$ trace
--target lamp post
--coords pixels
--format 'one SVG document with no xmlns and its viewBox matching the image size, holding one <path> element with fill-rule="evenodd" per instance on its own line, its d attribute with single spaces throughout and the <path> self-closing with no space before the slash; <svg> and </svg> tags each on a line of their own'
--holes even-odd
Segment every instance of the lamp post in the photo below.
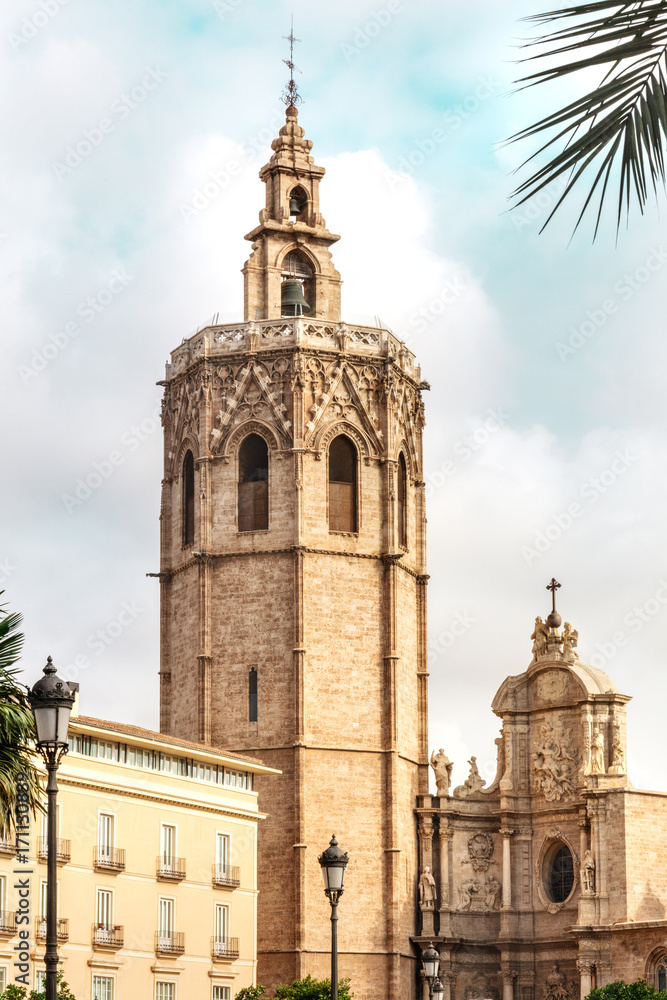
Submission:
<svg viewBox="0 0 667 1000">
<path fill-rule="evenodd" d="M 348 854 L 339 848 L 335 835 L 333 835 L 328 848 L 319 856 L 318 860 L 321 867 L 325 886 L 324 890 L 331 905 L 331 1000 L 338 1000 L 337 925 L 337 909 L 338 901 L 343 892 L 343 885 L 346 866 L 349 860 Z"/>
<path fill-rule="evenodd" d="M 427 950 L 422 953 L 422 963 L 424 974 L 429 986 L 429 996 L 430 1000 L 441 1000 L 443 989 L 442 985 L 438 979 L 438 975 L 440 960 L 439 954 L 431 944 Z"/>
<path fill-rule="evenodd" d="M 27 696 L 34 715 L 37 738 L 37 747 L 45 762 L 48 777 L 47 786 L 47 899 L 45 964 L 46 968 L 46 1000 L 57 1000 L 57 967 L 58 963 L 57 940 L 57 910 L 56 799 L 58 790 L 56 772 L 62 758 L 68 749 L 68 726 L 75 693 L 78 689 L 78 684 L 69 684 L 58 677 L 50 655 L 44 670 L 44 676 L 37 681 Z"/>
</svg>

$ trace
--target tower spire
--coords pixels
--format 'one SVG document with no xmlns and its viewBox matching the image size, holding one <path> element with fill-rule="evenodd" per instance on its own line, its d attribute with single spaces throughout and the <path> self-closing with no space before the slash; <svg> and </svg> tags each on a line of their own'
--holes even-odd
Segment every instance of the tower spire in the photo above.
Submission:
<svg viewBox="0 0 667 1000">
<path fill-rule="evenodd" d="M 286 86 L 282 94 L 282 101 L 289 107 L 295 107 L 302 103 L 302 99 L 298 92 L 298 88 L 294 79 L 294 71 L 301 72 L 299 68 L 295 66 L 293 59 L 293 47 L 295 42 L 300 42 L 301 40 L 295 37 L 293 31 L 293 13 L 291 19 L 291 28 L 289 36 L 282 37 L 290 42 L 290 58 L 282 60 L 290 70 L 290 81 Z"/>
</svg>

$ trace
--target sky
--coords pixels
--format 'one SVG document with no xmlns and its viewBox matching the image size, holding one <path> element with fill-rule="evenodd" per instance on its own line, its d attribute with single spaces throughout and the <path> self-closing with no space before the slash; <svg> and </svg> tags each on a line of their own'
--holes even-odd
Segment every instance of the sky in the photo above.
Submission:
<svg viewBox="0 0 667 1000">
<path fill-rule="evenodd" d="M 521 161 L 536 148 L 504 141 L 582 86 L 515 92 L 520 43 L 533 29 L 520 19 L 545 9 L 538 0 L 413 0 L 115 0 L 5 0 L 0 11 L 0 257 L 3 324 L 0 585 L 10 609 L 24 613 L 26 681 L 33 683 L 50 653 L 60 670 L 79 680 L 84 713 L 158 728 L 158 596 L 158 522 L 162 457 L 158 383 L 170 351 L 217 312 L 221 322 L 241 318 L 244 240 L 265 200 L 257 173 L 281 124 L 290 15 L 294 13 L 302 124 L 326 170 L 320 201 L 329 229 L 341 235 L 333 260 L 343 277 L 343 317 L 379 317 L 416 352 L 427 380 L 425 454 L 429 532 L 430 743 L 454 760 L 454 784 L 464 781 L 472 753 L 490 784 L 500 722 L 488 707 L 504 677 L 527 669 L 533 620 L 551 609 L 546 585 L 553 575 L 560 581 L 559 610 L 579 631 L 580 657 L 607 671 L 622 692 L 634 696 L 628 708 L 628 770 L 635 786 L 667 790 L 654 733 L 662 728 L 667 679 L 663 664 L 667 615 L 664 307 L 667 257 L 658 208 L 652 205 L 616 237 L 611 217 L 594 244 L 590 224 L 571 240 L 572 208 L 539 233 L 559 194 L 555 187 L 513 213 L 507 207 Z"/>
</svg>

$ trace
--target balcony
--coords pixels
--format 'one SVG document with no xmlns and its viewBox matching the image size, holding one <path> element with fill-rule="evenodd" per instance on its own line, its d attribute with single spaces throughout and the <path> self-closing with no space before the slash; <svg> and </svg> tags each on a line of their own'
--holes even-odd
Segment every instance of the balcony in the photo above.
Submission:
<svg viewBox="0 0 667 1000">
<path fill-rule="evenodd" d="M 16 911 L 0 911 L 0 936 L 12 937 L 16 932 Z"/>
<path fill-rule="evenodd" d="M 94 869 L 117 872 L 125 870 L 125 850 L 109 847 L 103 847 L 97 846 L 94 848 L 93 861 Z"/>
<path fill-rule="evenodd" d="M 213 937 L 211 940 L 211 952 L 213 959 L 224 960 L 233 960 L 239 957 L 239 938 L 223 938 Z"/>
<path fill-rule="evenodd" d="M 0 838 L 0 854 L 5 855 L 16 855 L 16 843 L 14 834 L 7 833 Z"/>
<path fill-rule="evenodd" d="M 213 885 L 219 887 L 234 888 L 240 886 L 240 868 L 236 866 L 213 865 L 212 870 L 212 881 Z"/>
<path fill-rule="evenodd" d="M 57 923 L 57 940 L 60 942 L 65 942 L 69 940 L 68 918 L 58 918 Z M 37 917 L 36 920 L 36 941 L 45 941 L 47 924 L 46 918 Z"/>
<path fill-rule="evenodd" d="M 56 839 L 56 856 L 57 862 L 61 864 L 69 862 L 71 857 L 71 840 Z M 48 841 L 46 837 L 38 837 L 38 857 L 40 861 L 47 861 L 48 857 Z"/>
<path fill-rule="evenodd" d="M 185 949 L 184 938 L 184 933 L 180 932 L 163 932 L 157 931 L 155 935 L 155 951 L 158 956 L 163 955 L 167 956 L 183 954 Z"/>
<path fill-rule="evenodd" d="M 99 923 L 92 926 L 92 943 L 94 947 L 115 950 L 122 948 L 124 941 L 123 927 L 119 925 L 100 925 Z"/>
<path fill-rule="evenodd" d="M 156 870 L 158 879 L 163 879 L 176 881 L 184 879 L 186 875 L 186 864 L 185 859 L 181 858 L 169 857 L 165 855 L 159 855 L 157 858 Z"/>
</svg>

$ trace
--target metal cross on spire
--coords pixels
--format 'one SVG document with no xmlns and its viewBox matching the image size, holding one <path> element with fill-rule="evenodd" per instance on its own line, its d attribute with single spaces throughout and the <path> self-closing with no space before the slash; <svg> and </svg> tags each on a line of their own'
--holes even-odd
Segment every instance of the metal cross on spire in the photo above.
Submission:
<svg viewBox="0 0 667 1000">
<path fill-rule="evenodd" d="M 552 591 L 552 613 L 556 613 L 556 590 L 561 588 L 561 584 L 559 583 L 552 577 L 550 584 L 547 585 L 546 589 Z"/>
<path fill-rule="evenodd" d="M 290 36 L 283 36 L 284 39 L 290 41 L 290 58 L 281 60 L 287 65 L 290 70 L 290 81 L 286 86 L 281 96 L 284 103 L 288 106 L 296 106 L 302 103 L 302 99 L 298 92 L 297 86 L 294 77 L 294 71 L 301 72 L 299 68 L 295 66 L 293 59 L 293 47 L 295 42 L 300 42 L 301 40 L 295 37 L 293 31 L 293 16 L 292 14 Z"/>
</svg>

